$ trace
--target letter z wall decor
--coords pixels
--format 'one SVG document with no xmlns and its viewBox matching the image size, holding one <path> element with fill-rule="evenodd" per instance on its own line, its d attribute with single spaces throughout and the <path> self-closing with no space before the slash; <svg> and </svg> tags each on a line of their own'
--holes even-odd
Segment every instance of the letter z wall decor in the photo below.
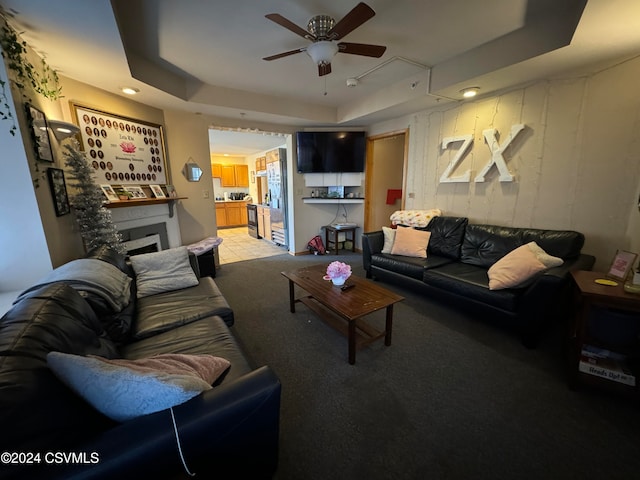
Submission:
<svg viewBox="0 0 640 480">
<path fill-rule="evenodd" d="M 512 182 L 516 179 L 511 173 L 508 168 L 503 154 L 520 132 L 525 128 L 525 124 L 516 124 L 511 126 L 510 133 L 501 146 L 496 138 L 497 130 L 492 128 L 483 130 L 483 136 L 491 154 L 490 160 L 474 178 L 474 182 L 485 182 L 485 178 L 490 169 L 495 165 L 499 172 L 499 182 Z M 470 182 L 472 173 L 469 169 L 465 173 L 455 176 L 451 175 L 455 169 L 460 163 L 470 148 L 473 142 L 473 135 L 467 134 L 457 136 L 445 137 L 442 142 L 442 149 L 446 150 L 452 143 L 463 142 L 458 152 L 450 162 L 440 178 L 440 183 L 451 183 Z"/>
</svg>

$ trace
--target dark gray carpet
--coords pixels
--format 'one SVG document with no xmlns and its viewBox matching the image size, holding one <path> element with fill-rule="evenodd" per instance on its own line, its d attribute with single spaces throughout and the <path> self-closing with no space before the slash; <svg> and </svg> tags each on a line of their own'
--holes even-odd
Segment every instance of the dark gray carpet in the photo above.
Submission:
<svg viewBox="0 0 640 480">
<path fill-rule="evenodd" d="M 355 365 L 348 365 L 346 338 L 326 325 L 302 304 L 297 304 L 296 314 L 289 313 L 287 281 L 279 272 L 338 259 L 349 263 L 357 275 L 364 276 L 360 254 L 341 254 L 337 256 L 279 256 L 221 266 L 215 280 L 235 312 L 236 323 L 233 329 L 257 365 L 269 364 L 282 381 L 280 461 L 276 479 L 622 479 L 640 478 L 640 413 L 636 404 L 609 393 L 591 389 L 572 391 L 565 385 L 560 328 L 533 351 L 523 347 L 514 333 L 389 284 L 382 284 L 407 298 L 396 306 L 392 346 L 385 347 L 382 340 L 358 352 Z M 372 315 L 372 322 L 383 325 L 383 311 Z"/>
</svg>

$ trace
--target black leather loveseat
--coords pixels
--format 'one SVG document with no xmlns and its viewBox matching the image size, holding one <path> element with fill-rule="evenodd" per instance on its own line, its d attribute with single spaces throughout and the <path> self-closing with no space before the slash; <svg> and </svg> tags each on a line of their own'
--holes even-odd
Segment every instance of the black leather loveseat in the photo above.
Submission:
<svg viewBox="0 0 640 480">
<path fill-rule="evenodd" d="M 108 312 L 101 297 L 72 287 L 63 281 L 46 284 L 25 293 L 0 320 L 0 452 L 9 452 L 0 465 L 0 478 L 33 479 L 70 479 L 187 478 L 178 449 L 171 410 L 163 410 L 119 423 L 101 414 L 59 380 L 48 367 L 46 355 L 52 351 L 84 356 L 93 355 L 109 358 L 139 359 L 166 353 L 211 355 L 229 360 L 230 366 L 210 389 L 172 408 L 184 463 L 199 478 L 270 478 L 277 468 L 281 382 L 268 366 L 254 367 L 229 328 L 234 322 L 233 312 L 210 277 L 201 277 L 197 286 L 136 299 L 133 293 L 130 304 L 117 314 Z M 102 247 L 89 257 L 107 262 L 132 275 L 132 270 L 123 257 Z M 197 268 L 197 261 L 191 256 L 192 267 Z"/>
<path fill-rule="evenodd" d="M 368 277 L 417 288 L 430 298 L 447 301 L 459 307 L 465 307 L 478 316 L 488 317 L 518 328 L 525 346 L 534 347 L 548 323 L 565 319 L 571 303 L 571 283 L 569 272 L 574 269 L 590 270 L 596 259 L 592 256 L 581 253 L 585 237 L 579 232 L 507 227 L 492 225 L 470 224 L 467 218 L 439 216 L 433 218 L 424 230 L 431 231 L 426 258 L 418 258 L 382 253 L 384 242 L 383 231 L 364 233 L 362 237 L 363 251 L 363 263 Z M 527 283 L 519 287 L 494 290 L 489 289 L 488 269 L 508 253 L 530 242 L 536 242 L 547 254 L 564 259 L 563 264 L 540 273 Z"/>
</svg>

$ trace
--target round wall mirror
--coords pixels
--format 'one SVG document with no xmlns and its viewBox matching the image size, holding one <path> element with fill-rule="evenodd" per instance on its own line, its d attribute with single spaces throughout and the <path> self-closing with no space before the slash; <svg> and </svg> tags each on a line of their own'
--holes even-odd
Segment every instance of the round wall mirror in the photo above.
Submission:
<svg viewBox="0 0 640 480">
<path fill-rule="evenodd" d="M 183 173 L 188 181 L 193 182 L 198 182 L 202 175 L 202 171 L 196 163 L 186 163 L 184 168 Z"/>
</svg>

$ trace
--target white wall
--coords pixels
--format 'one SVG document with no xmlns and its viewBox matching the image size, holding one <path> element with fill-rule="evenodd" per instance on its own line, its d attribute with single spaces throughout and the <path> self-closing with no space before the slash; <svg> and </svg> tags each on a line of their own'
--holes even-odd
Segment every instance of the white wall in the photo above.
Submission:
<svg viewBox="0 0 640 480">
<path fill-rule="evenodd" d="M 466 216 L 474 223 L 484 222 L 509 226 L 576 230 L 586 234 L 584 251 L 597 257 L 595 269 L 606 269 L 617 248 L 640 251 L 640 221 L 637 207 L 640 175 L 640 97 L 637 92 L 637 79 L 640 75 L 640 59 L 633 59 L 590 76 L 549 80 L 476 101 L 445 106 L 372 126 L 370 135 L 410 127 L 409 161 L 405 193 L 406 208 L 441 208 L 445 215 Z M 515 182 L 499 182 L 497 168 L 493 166 L 484 183 L 440 183 L 440 178 L 460 144 L 443 152 L 441 146 L 443 137 L 471 133 L 474 138 L 472 147 L 454 174 L 472 170 L 472 180 L 490 159 L 490 152 L 483 138 L 483 130 L 493 128 L 499 131 L 498 142 L 503 143 L 512 125 L 520 123 L 527 125 L 505 153 L 508 168 L 515 177 Z"/>
<path fill-rule="evenodd" d="M 24 289 L 52 270 L 52 265 L 32 181 L 29 165 L 22 138 L 21 125 L 17 124 L 18 130 L 14 136 L 10 134 L 11 120 L 0 120 L 0 145 L 2 145 L 0 156 L 0 273 L 0 292 L 11 292 Z M 4 64 L 0 60 L 0 80 L 6 83 L 5 92 L 14 120 L 18 121 Z"/>
</svg>

